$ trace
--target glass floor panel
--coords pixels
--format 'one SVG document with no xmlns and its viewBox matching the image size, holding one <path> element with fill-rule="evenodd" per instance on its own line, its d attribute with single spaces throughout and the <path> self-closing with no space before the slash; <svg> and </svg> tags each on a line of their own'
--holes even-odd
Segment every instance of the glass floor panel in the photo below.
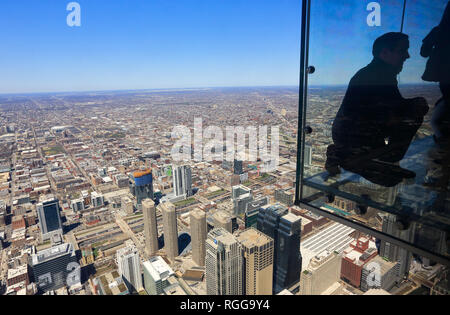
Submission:
<svg viewBox="0 0 450 315">
<path fill-rule="evenodd" d="M 414 171 L 417 175 L 415 179 L 404 182 L 394 187 L 384 187 L 370 182 L 357 174 L 343 170 L 342 173 L 333 177 L 326 171 L 304 179 L 304 185 L 322 192 L 318 194 L 308 194 L 307 203 L 336 214 L 362 222 L 366 221 L 358 213 L 366 212 L 365 208 L 371 208 L 383 212 L 396 215 L 410 222 L 414 222 L 421 225 L 423 229 L 436 229 L 447 234 L 450 230 L 450 214 L 448 210 L 450 202 L 450 196 L 448 186 L 449 182 L 447 177 L 444 185 L 435 184 L 440 180 L 433 175 L 440 174 L 441 181 L 444 173 L 448 173 L 448 165 L 442 166 L 434 162 L 439 158 L 432 136 L 414 140 L 400 165 L 405 168 Z M 356 211 L 345 211 L 331 206 L 330 204 L 337 196 L 354 202 Z"/>
</svg>

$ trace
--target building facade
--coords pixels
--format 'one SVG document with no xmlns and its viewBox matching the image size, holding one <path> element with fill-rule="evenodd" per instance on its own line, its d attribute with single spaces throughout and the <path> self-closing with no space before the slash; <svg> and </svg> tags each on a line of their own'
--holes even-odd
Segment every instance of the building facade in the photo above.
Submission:
<svg viewBox="0 0 450 315">
<path fill-rule="evenodd" d="M 140 262 L 139 253 L 132 241 L 127 241 L 125 247 L 120 249 L 116 252 L 116 256 L 119 273 L 122 277 L 127 287 L 130 292 L 138 292 L 142 287 L 142 278 L 140 268 Z"/>
<path fill-rule="evenodd" d="M 206 241 L 206 281 L 207 295 L 242 295 L 244 291 L 243 288 L 243 270 L 242 249 L 237 239 L 230 233 L 222 228 L 211 230 Z"/>
<path fill-rule="evenodd" d="M 272 295 L 273 291 L 273 269 L 274 247 L 274 240 L 253 228 L 251 228 L 239 234 L 237 238 L 241 246 L 243 255 L 243 295 Z"/>
<path fill-rule="evenodd" d="M 59 201 L 56 199 L 52 199 L 39 203 L 36 208 L 38 216 L 42 239 L 43 241 L 47 240 L 51 238 L 53 234 L 62 234 L 63 233 L 61 220 L 60 216 L 60 212 Z"/>
<path fill-rule="evenodd" d="M 192 258 L 195 264 L 199 266 L 205 266 L 205 245 L 207 234 L 206 213 L 200 209 L 196 209 L 190 212 L 190 226 L 191 234 L 192 254 Z"/>
<path fill-rule="evenodd" d="M 170 286 L 168 279 L 175 273 L 173 271 L 161 257 L 157 256 L 150 259 L 150 260 L 143 263 L 144 285 L 146 291 L 148 295 L 160 295 L 164 293 L 164 289 Z"/>
<path fill-rule="evenodd" d="M 171 202 L 167 202 L 159 205 L 159 207 L 162 213 L 163 220 L 164 240 L 165 252 L 170 261 L 174 262 L 175 258 L 179 255 L 178 240 L 177 217 L 175 206 Z"/>
<path fill-rule="evenodd" d="M 174 195 L 176 198 L 181 197 L 186 198 L 192 196 L 192 175 L 190 166 L 186 165 L 182 166 L 173 166 L 173 181 Z"/>
<path fill-rule="evenodd" d="M 399 268 L 399 276 L 402 277 L 408 276 L 411 265 L 412 259 L 412 253 L 400 247 L 385 241 L 381 241 L 380 250 L 380 256 L 386 258 L 391 261 L 397 261 L 400 263 Z M 403 231 L 399 230 L 396 224 L 397 219 L 395 215 L 388 214 L 383 217 L 382 231 L 383 232 L 408 242 L 413 243 L 414 242 L 415 232 L 414 226 L 412 226 L 408 229 Z"/>
<path fill-rule="evenodd" d="M 303 272 L 300 283 L 300 295 L 320 295 L 327 291 L 333 284 L 339 281 L 341 268 L 341 256 L 335 252 L 324 251 L 320 254 L 312 258 L 306 270 Z"/>
<path fill-rule="evenodd" d="M 155 255 L 159 249 L 158 242 L 158 235 L 157 222 L 155 202 L 150 199 L 145 199 L 142 203 L 144 222 L 144 229 L 145 243 L 147 254 L 151 256 Z"/>
<path fill-rule="evenodd" d="M 257 224 L 258 230 L 272 238 L 274 241 L 274 272 L 273 276 L 274 294 L 279 293 L 284 289 L 289 288 L 299 283 L 300 279 L 300 273 L 302 264 L 300 250 L 301 228 L 301 218 L 291 213 L 288 213 L 288 209 L 280 204 L 262 207 L 259 214 Z"/>
<path fill-rule="evenodd" d="M 32 270 L 34 281 L 37 284 L 39 291 L 46 292 L 59 289 L 65 286 L 68 287 L 80 284 L 81 279 L 79 266 L 75 251 L 72 244 L 62 244 L 45 250 L 44 250 L 32 255 L 30 261 L 30 266 Z"/>
<path fill-rule="evenodd" d="M 146 199 L 154 199 L 153 186 L 153 178 L 151 170 L 147 170 L 143 171 L 137 171 L 130 174 L 130 179 L 129 186 L 131 194 L 136 198 L 137 204 L 137 208 L 141 210 L 142 201 Z"/>
</svg>

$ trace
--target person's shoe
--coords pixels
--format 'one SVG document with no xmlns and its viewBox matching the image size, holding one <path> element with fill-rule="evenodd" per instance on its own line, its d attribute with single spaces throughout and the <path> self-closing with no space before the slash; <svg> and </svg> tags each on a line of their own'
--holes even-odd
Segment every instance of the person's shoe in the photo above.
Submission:
<svg viewBox="0 0 450 315">
<path fill-rule="evenodd" d="M 416 173 L 410 170 L 400 167 L 398 162 L 394 163 L 387 162 L 378 160 L 374 160 L 375 162 L 385 166 L 385 171 L 393 174 L 397 174 L 401 176 L 406 179 L 412 179 L 416 178 Z"/>
<path fill-rule="evenodd" d="M 328 172 L 330 176 L 335 176 L 341 173 L 340 167 L 340 162 L 337 156 L 336 155 L 336 146 L 334 145 L 330 145 L 327 150 L 327 158 L 325 166 L 326 171 Z"/>
<path fill-rule="evenodd" d="M 406 179 L 412 179 L 416 178 L 416 173 L 410 170 L 403 168 L 399 166 L 398 165 L 398 169 L 395 171 L 397 171 Z"/>
</svg>

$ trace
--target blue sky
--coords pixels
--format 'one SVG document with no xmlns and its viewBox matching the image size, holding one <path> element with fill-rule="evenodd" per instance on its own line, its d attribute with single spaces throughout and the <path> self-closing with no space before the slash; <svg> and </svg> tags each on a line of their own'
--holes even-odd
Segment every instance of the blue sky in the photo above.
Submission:
<svg viewBox="0 0 450 315">
<path fill-rule="evenodd" d="M 131 89 L 206 87 L 221 86 L 297 85 L 299 73 L 300 22 L 301 0 L 77 0 L 81 7 L 81 27 L 69 28 L 66 23 L 68 0 L 1 0 L 0 8 L 0 93 L 11 93 Z M 386 31 L 399 30 L 402 0 L 381 0 L 382 12 L 382 28 L 369 28 L 366 23 L 368 0 L 312 0 L 311 35 L 311 62 L 319 69 L 311 79 L 311 84 L 345 84 L 356 70 L 370 61 L 370 47 L 372 40 Z M 440 17 L 446 0 L 434 0 L 431 6 L 424 0 L 408 0 L 412 3 L 407 12 L 406 32 L 413 34 L 413 43 L 418 44 Z M 419 81 L 418 71 L 424 62 L 417 56 L 405 70 L 405 82 Z M 412 56 L 419 55 L 416 46 Z"/>
</svg>

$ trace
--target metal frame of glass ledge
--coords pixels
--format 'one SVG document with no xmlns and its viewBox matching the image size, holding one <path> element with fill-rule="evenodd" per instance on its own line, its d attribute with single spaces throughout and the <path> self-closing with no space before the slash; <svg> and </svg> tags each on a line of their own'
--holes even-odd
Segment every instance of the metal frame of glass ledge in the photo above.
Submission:
<svg viewBox="0 0 450 315">
<path fill-rule="evenodd" d="M 450 266 L 450 258 L 431 251 L 383 232 L 377 230 L 358 222 L 320 208 L 314 201 L 327 198 L 342 197 L 364 207 L 368 207 L 403 218 L 410 222 L 415 222 L 424 226 L 434 228 L 449 234 L 450 228 L 450 218 L 441 217 L 434 212 L 424 215 L 412 207 L 406 202 L 391 204 L 366 196 L 353 194 L 342 188 L 350 185 L 361 186 L 361 176 L 346 171 L 334 178 L 327 177 L 327 172 L 310 176 L 305 176 L 304 161 L 305 144 L 306 134 L 313 132 L 306 124 L 308 77 L 315 69 L 308 64 L 309 55 L 310 11 L 311 0 L 302 0 L 300 68 L 299 101 L 297 157 L 296 188 L 295 205 L 339 223 L 350 227 L 379 239 L 401 247 L 413 253 L 430 259 L 444 265 Z M 421 150 L 421 146 L 430 139 L 421 139 L 412 143 L 411 147 L 405 159 L 411 158 Z M 304 186 L 318 191 L 314 195 L 304 198 Z M 402 28 L 403 30 L 406 2 L 405 0 L 403 5 Z M 426 191 L 419 189 L 419 196 Z M 410 165 L 416 162 L 410 159 Z M 416 183 L 418 188 L 423 183 Z"/>
</svg>

